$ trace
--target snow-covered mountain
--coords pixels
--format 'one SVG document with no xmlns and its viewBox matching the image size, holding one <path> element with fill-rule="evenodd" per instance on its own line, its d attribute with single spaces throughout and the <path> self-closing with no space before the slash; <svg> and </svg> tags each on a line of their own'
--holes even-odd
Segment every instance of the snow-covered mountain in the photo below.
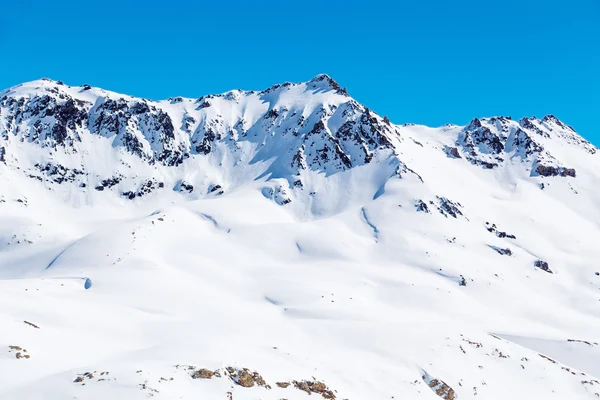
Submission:
<svg viewBox="0 0 600 400">
<path fill-rule="evenodd" d="M 597 398 L 600 394 L 600 309 L 600 269 L 595 262 L 600 254 L 600 156 L 593 145 L 552 115 L 514 120 L 509 117 L 475 118 L 466 126 L 447 125 L 439 128 L 395 124 L 352 99 L 346 90 L 325 74 L 305 83 L 276 85 L 260 92 L 235 90 L 219 95 L 150 101 L 83 85 L 77 87 L 46 79 L 23 84 L 0 92 L 0 325 L 0 398 L 39 399 L 177 399 L 301 399 L 311 397 L 350 399 L 462 399 Z"/>
</svg>

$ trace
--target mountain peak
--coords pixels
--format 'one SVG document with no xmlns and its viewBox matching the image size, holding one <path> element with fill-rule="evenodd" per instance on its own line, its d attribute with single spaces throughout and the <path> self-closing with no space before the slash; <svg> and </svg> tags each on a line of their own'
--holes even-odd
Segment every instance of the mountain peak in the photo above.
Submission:
<svg viewBox="0 0 600 400">
<path fill-rule="evenodd" d="M 336 81 L 327 74 L 318 74 L 308 82 L 308 85 L 314 85 L 312 86 L 328 89 L 335 90 L 337 93 L 347 95 L 347 91 L 346 88 L 342 88 Z"/>
</svg>

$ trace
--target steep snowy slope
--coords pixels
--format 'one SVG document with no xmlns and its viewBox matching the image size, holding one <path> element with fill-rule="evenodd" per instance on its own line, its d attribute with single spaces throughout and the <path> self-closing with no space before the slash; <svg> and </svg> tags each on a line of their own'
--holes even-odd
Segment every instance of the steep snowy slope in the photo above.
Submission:
<svg viewBox="0 0 600 400">
<path fill-rule="evenodd" d="M 596 148 L 555 117 L 514 119 L 504 117 L 474 119 L 466 127 L 395 125 L 355 101 L 331 77 L 322 74 L 305 83 L 277 85 L 261 92 L 239 90 L 192 99 L 177 98 L 155 102 L 84 86 L 70 87 L 47 79 L 28 83 L 0 92 L 0 327 L 0 399 L 297 399 L 320 398 L 357 399 L 592 399 L 600 396 L 600 309 L 600 248 L 600 160 Z"/>
</svg>

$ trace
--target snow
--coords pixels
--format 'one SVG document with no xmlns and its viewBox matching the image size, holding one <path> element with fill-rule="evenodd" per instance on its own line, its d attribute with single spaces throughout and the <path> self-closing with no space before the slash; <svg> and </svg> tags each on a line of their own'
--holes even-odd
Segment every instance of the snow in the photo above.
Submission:
<svg viewBox="0 0 600 400">
<path fill-rule="evenodd" d="M 297 400 L 322 397 L 275 382 L 322 381 L 341 399 L 437 399 L 433 381 L 451 386 L 458 399 L 594 399 L 600 391 L 598 336 L 600 329 L 598 258 L 600 165 L 596 149 L 553 117 L 529 120 L 479 119 L 488 131 L 475 138 L 500 137 L 504 150 L 492 154 L 487 142 L 480 142 L 473 156 L 461 140 L 472 126 L 431 128 L 415 125 L 391 125 L 344 94 L 327 75 L 304 83 L 279 85 L 262 92 L 236 91 L 194 99 L 145 101 L 152 111 L 130 118 L 121 114 L 117 130 L 94 131 L 98 108 L 108 100 L 122 99 L 128 110 L 144 101 L 95 88 L 70 87 L 43 79 L 0 92 L 0 146 L 7 149 L 0 166 L 0 398 L 13 399 L 279 399 Z M 62 104 L 70 98 L 82 101 L 89 122 L 67 126 L 63 145 L 50 127 L 34 137 L 36 121 L 49 127 L 60 122 L 60 115 L 35 111 L 17 102 L 46 94 Z M 272 388 L 237 386 L 225 368 L 256 370 Z M 532 175 L 531 169 L 540 158 L 577 171 L 576 177 Z M 163 149 L 182 149 L 182 161 L 171 166 L 157 158 Z M 161 111 L 168 115 L 174 128 L 172 137 L 152 127 Z M 513 140 L 518 130 L 544 149 L 529 153 Z M 221 371 L 221 378 L 193 379 L 191 373 L 201 368 Z M 129 132 L 141 142 L 141 154 L 121 140 Z M 517 237 L 505 239 L 486 229 L 487 222 Z M 211 129 L 210 152 L 196 151 Z M 536 260 L 546 260 L 553 274 L 534 267 Z M 302 148 L 305 154 L 304 167 L 291 163 Z M 20 346 L 31 358 L 17 358 L 11 346 Z M 129 200 L 122 192 L 141 193 L 149 181 L 152 189 Z M 98 191 L 103 180 L 118 177 L 119 181 Z M 446 148 L 455 146 L 461 158 L 447 156 Z M 416 212 L 419 199 L 430 212 Z M 192 191 L 180 191 L 183 182 L 194 186 Z M 510 248 L 511 257 L 493 250 Z M 498 163 L 493 169 L 479 163 L 483 161 Z M 185 128 L 186 115 L 195 121 Z M 57 168 L 40 170 L 48 162 Z M 120 115 L 111 110 L 103 118 Z"/>
</svg>

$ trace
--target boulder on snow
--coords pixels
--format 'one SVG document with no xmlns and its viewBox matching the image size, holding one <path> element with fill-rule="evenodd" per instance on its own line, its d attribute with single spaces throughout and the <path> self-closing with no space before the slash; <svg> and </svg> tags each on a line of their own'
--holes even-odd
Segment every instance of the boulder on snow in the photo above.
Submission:
<svg viewBox="0 0 600 400">
<path fill-rule="evenodd" d="M 534 266 L 544 271 L 552 274 L 553 272 L 549 267 L 548 263 L 545 261 L 541 260 L 537 260 L 534 262 Z"/>
</svg>

